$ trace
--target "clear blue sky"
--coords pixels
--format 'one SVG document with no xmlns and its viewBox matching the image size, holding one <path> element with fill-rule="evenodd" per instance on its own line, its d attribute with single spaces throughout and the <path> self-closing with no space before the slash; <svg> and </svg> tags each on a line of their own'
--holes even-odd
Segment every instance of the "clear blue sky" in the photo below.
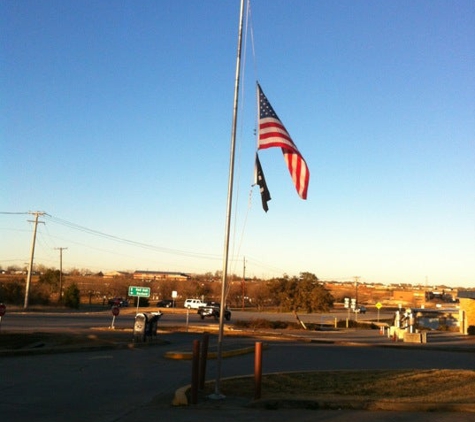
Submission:
<svg viewBox="0 0 475 422">
<path fill-rule="evenodd" d="M 379 1 L 253 0 L 251 6 L 254 52 L 249 34 L 244 63 L 236 155 L 230 271 L 241 275 L 246 257 L 246 276 L 269 277 L 310 272 L 325 280 L 344 280 L 359 276 L 361 282 L 402 283 L 475 287 L 475 3 L 471 1 Z M 199 273 L 222 270 L 237 37 L 239 1 L 205 0 L 119 1 L 5 0 L 0 3 L 1 46 L 0 89 L 0 180 L 0 266 L 23 265 L 29 261 L 33 216 L 9 212 L 44 211 L 50 215 L 40 218 L 34 263 L 59 268 L 59 247 L 64 247 L 63 268 L 102 270 L 154 270 Z M 262 209 L 257 187 L 251 191 L 255 150 L 256 78 L 306 160 L 311 174 L 307 201 L 298 198 L 279 149 L 261 151 L 260 158 L 272 197 L 267 215 Z"/>
</svg>

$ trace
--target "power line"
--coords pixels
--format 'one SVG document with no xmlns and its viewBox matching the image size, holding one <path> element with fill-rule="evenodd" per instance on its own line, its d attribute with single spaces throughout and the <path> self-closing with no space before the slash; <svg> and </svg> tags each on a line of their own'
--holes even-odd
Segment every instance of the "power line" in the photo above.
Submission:
<svg viewBox="0 0 475 422">
<path fill-rule="evenodd" d="M 110 241 L 125 244 L 131 246 L 158 252 L 179 256 L 211 260 L 222 260 L 221 255 L 181 250 L 163 247 L 140 242 L 113 235 L 97 230 L 89 228 L 61 218 L 53 216 L 45 212 L 40 214 L 50 222 L 54 223 L 85 234 L 109 240 Z M 48 250 L 53 249 L 56 242 L 48 242 L 45 237 L 58 239 L 62 242 L 66 242 L 76 244 L 91 249 L 104 252 L 111 252 L 102 248 L 94 247 L 89 244 L 83 243 L 73 240 L 66 236 L 60 237 L 53 235 L 50 230 L 46 229 L 46 234 L 39 229 L 37 234 L 42 235 L 38 240 L 40 244 L 44 241 L 42 246 Z M 286 271 L 273 265 L 268 264 L 246 254 L 246 260 L 255 266 L 269 270 L 271 272 L 284 274 Z M 229 258 L 229 261 L 234 264 L 240 262 L 242 258 L 234 256 Z M 0 214 L 35 214 L 30 212 L 0 212 Z M 112 253 L 124 256 L 129 256 L 126 254 L 119 254 L 115 251 Z M 54 258 L 50 254 L 50 261 L 53 262 Z"/>
<path fill-rule="evenodd" d="M 47 217 L 54 223 L 85 233 L 118 242 L 154 251 L 162 252 L 176 255 L 210 259 L 221 259 L 220 255 L 207 254 L 203 253 L 187 251 L 161 247 L 132 240 L 109 234 L 93 229 L 88 228 L 47 214 Z"/>
</svg>

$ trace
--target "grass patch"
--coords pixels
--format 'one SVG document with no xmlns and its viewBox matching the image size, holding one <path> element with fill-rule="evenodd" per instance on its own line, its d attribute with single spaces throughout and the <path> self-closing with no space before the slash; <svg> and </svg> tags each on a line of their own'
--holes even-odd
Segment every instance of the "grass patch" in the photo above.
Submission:
<svg viewBox="0 0 475 422">
<path fill-rule="evenodd" d="M 106 331 L 98 331 L 94 333 L 62 333 L 40 332 L 24 332 L 18 333 L 0 332 L 0 350 L 21 350 L 47 348 L 54 348 L 64 346 L 85 345 L 89 346 L 96 345 L 108 344 L 127 339 L 132 336 L 128 333 L 124 333 L 118 330 L 110 330 Z"/>
<path fill-rule="evenodd" d="M 290 322 L 269 320 L 264 318 L 253 318 L 245 321 L 241 320 L 235 320 L 233 326 L 239 329 L 256 330 L 305 330 L 299 322 Z M 369 329 L 379 329 L 379 326 L 372 322 L 362 321 L 360 322 L 352 320 L 347 321 L 345 320 L 339 320 L 337 323 L 337 328 Z M 324 323 L 326 324 L 306 322 L 305 325 L 309 331 L 317 331 L 323 328 L 330 329 L 334 329 L 334 324 Z"/>
<path fill-rule="evenodd" d="M 0 333 L 0 350 L 17 350 L 25 348 L 29 348 L 42 347 L 42 345 L 53 345 L 62 346 L 88 342 L 92 340 L 84 336 L 70 334 L 50 333 L 44 333 L 38 332 L 36 333 L 26 333 L 28 334 L 20 333 Z"/>
<path fill-rule="evenodd" d="M 473 403 L 475 399 L 475 371 L 469 370 L 365 370 L 363 371 L 327 371 L 273 374 L 263 376 L 261 387 L 261 398 L 292 398 L 299 397 L 324 399 L 333 397 L 354 399 L 359 398 L 370 400 L 396 400 L 403 402 Z M 253 399 L 254 395 L 254 381 L 253 377 L 222 380 L 220 387 L 224 395 Z M 206 394 L 213 392 L 214 385 L 206 385 Z"/>
</svg>

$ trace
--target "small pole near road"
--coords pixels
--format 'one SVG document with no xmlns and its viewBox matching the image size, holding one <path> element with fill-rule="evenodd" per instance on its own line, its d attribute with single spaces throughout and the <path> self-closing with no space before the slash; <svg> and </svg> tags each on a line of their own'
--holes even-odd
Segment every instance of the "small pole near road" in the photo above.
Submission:
<svg viewBox="0 0 475 422">
<path fill-rule="evenodd" d="M 375 305 L 377 309 L 377 321 L 379 324 L 380 316 L 380 309 L 382 308 L 382 304 L 379 302 Z"/>
<path fill-rule="evenodd" d="M 2 317 L 5 315 L 6 311 L 6 306 L 2 303 L 0 303 L 0 330 L 1 328 Z"/>
<path fill-rule="evenodd" d="M 255 357 L 254 374 L 255 392 L 254 399 L 256 400 L 261 398 L 262 373 L 262 342 L 255 342 Z"/>
<path fill-rule="evenodd" d="M 202 390 L 204 389 L 205 380 L 206 378 L 206 368 L 208 352 L 209 342 L 209 333 L 205 332 L 204 334 L 203 332 L 203 342 L 201 346 L 200 358 L 199 375 L 199 389 Z"/>
<path fill-rule="evenodd" d="M 108 328 L 113 329 L 115 329 L 114 324 L 116 316 L 118 316 L 120 312 L 120 308 L 117 306 L 113 306 L 112 309 L 112 314 L 113 316 L 111 326 Z"/>
<path fill-rule="evenodd" d="M 191 404 L 197 404 L 198 400 L 199 375 L 200 348 L 200 340 L 193 340 L 192 367 L 192 371 L 191 394 Z"/>
</svg>

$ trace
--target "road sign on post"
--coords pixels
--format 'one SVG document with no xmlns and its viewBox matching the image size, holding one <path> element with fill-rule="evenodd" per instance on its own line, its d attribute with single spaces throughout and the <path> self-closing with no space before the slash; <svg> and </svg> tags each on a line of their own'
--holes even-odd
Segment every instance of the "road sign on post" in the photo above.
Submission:
<svg viewBox="0 0 475 422">
<path fill-rule="evenodd" d="M 150 297 L 150 289 L 149 287 L 129 286 L 128 295 L 130 296 L 137 297 L 137 310 L 136 312 L 138 313 L 139 304 L 140 300 L 140 297 Z"/>
<path fill-rule="evenodd" d="M 378 304 L 377 302 L 375 306 L 377 309 L 377 322 L 379 322 L 380 316 L 380 310 L 382 307 L 382 305 L 379 301 Z"/>
<path fill-rule="evenodd" d="M 129 296 L 138 297 L 150 297 L 150 289 L 151 288 L 147 287 L 129 286 L 128 294 Z"/>
<path fill-rule="evenodd" d="M 115 329 L 114 324 L 116 316 L 118 316 L 120 312 L 119 306 L 113 306 L 112 309 L 112 314 L 113 316 L 111 326 L 108 328 Z"/>
</svg>

